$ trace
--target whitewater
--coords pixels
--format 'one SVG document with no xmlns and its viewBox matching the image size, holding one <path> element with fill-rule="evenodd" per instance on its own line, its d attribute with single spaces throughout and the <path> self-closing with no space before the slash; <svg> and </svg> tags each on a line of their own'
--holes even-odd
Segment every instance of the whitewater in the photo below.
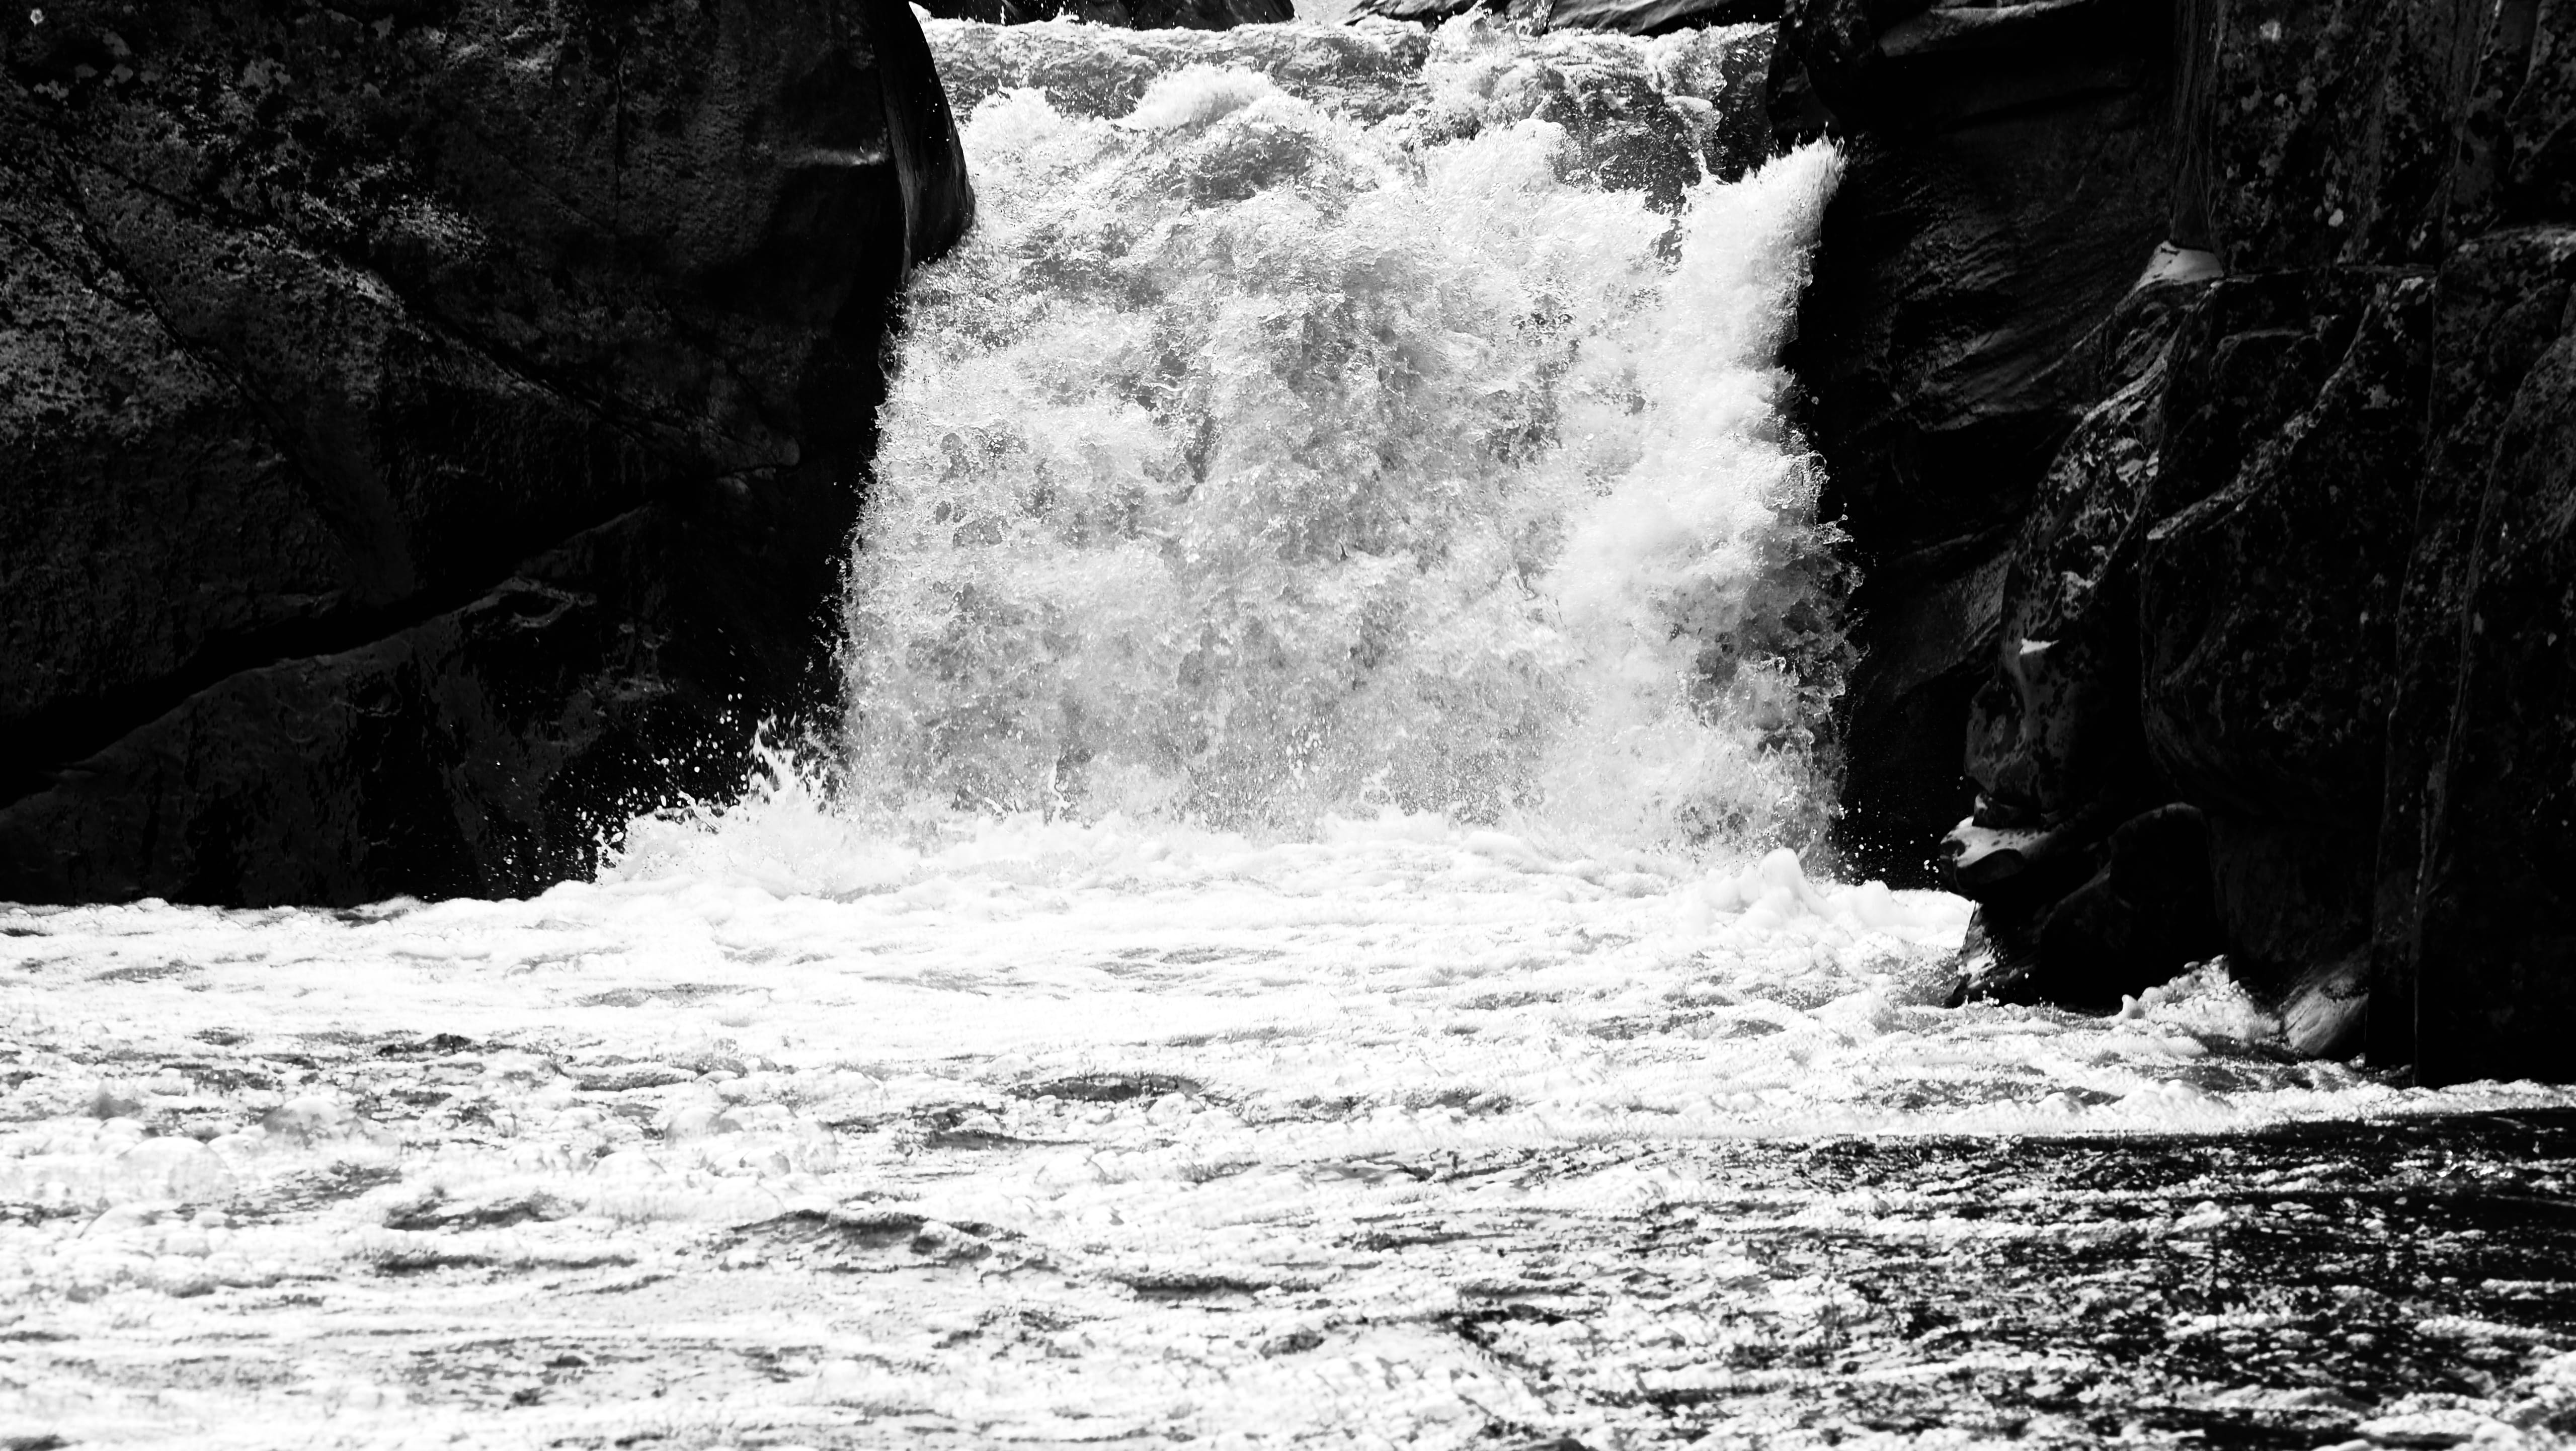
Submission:
<svg viewBox="0 0 2576 1451">
<path fill-rule="evenodd" d="M 522 901 L 390 902 L 348 911 L 0 907 L 0 1335 L 0 1430 L 139 1444 L 1054 1444 L 1112 1439 L 1472 1444 L 1564 1433 L 1598 1448 L 1657 1440 L 1727 1346 L 1844 1346 L 1863 1307 L 1831 1265 L 1771 1263 L 1740 1238 L 1762 1226 L 1964 1244 L 1992 1227 L 1865 1185 L 1763 1199 L 1741 1147 L 1839 1136 L 2214 1135 L 2298 1123 L 2568 1107 L 2566 1091 L 2489 1082 L 2430 1092 L 2282 1050 L 2279 1024 L 2208 965 L 2104 1018 L 1989 1003 L 1945 1010 L 1969 903 L 1834 877 L 1826 847 L 1847 585 L 1777 361 L 1842 159 L 1823 145 L 1763 157 L 1728 122 L 1759 30 L 1537 40 L 1467 22 L 1151 33 L 930 22 L 982 203 L 974 233 L 913 281 L 845 608 L 843 733 L 768 752 L 744 796 L 633 821 L 598 875 Z M 1585 1232 L 1675 1217 L 1706 1230 L 1662 1269 L 1697 1288 L 1642 1309 L 1604 1287 L 1644 1261 L 1559 1256 Z M 1737 1386 L 1736 1432 L 1793 1445 L 1834 1438 L 1798 1415 L 1787 1371 Z M 1449 1331 L 1472 1306 L 1540 1303 L 1513 1355 Z M 1903 1380 L 1911 1361 L 1832 1352 L 1795 1374 Z M 2550 1361 L 2516 1394 L 2557 1395 L 2576 1368 Z"/>
</svg>

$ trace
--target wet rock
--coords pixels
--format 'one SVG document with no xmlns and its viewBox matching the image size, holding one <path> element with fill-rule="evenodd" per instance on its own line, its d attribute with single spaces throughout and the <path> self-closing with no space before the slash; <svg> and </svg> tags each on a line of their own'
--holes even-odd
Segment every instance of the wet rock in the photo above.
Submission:
<svg viewBox="0 0 2576 1451">
<path fill-rule="evenodd" d="M 1437 25 L 1456 16 L 1483 11 L 1503 12 L 1508 7 L 1493 0 L 1360 0 L 1352 6 L 1352 15 Z"/>
<path fill-rule="evenodd" d="M 1533 32 L 1596 31 L 1643 35 L 1660 35 L 1691 28 L 1773 22 L 1781 15 L 1781 0 L 1359 0 L 1352 13 L 1433 24 L 1482 9 L 1502 13 Z"/>
<path fill-rule="evenodd" d="M 131 1084 L 101 1082 L 91 1094 L 86 1105 L 86 1110 L 90 1116 L 103 1121 L 134 1116 L 140 1112 L 144 1102 Z"/>
<path fill-rule="evenodd" d="M 1996 647 L 2004 562 L 2059 445 L 2106 390 L 2074 355 L 2126 294 L 2167 232 L 2165 180 L 2171 168 L 2166 16 L 2152 4 L 2112 3 L 1941 10 L 1856 0 L 1792 0 L 1772 73 L 1773 113 L 1796 130 L 1824 124 L 1845 138 L 1851 164 L 1826 218 L 1821 249 L 1786 360 L 1808 392 L 1799 421 L 1826 461 L 1825 513 L 1842 517 L 1864 572 L 1854 602 L 1863 657 L 1846 699 L 1842 847 L 1857 867 L 1904 885 L 1930 883 L 1932 845 L 1973 803 L 1958 768 L 1960 727 Z"/>
<path fill-rule="evenodd" d="M 1292 0 L 928 0 L 924 7 L 936 18 L 1002 24 L 1017 24 L 1060 19 L 1131 29 L 1225 30 L 1239 25 L 1282 23 L 1295 19 Z"/>
<path fill-rule="evenodd" d="M 2143 724 L 2151 753 L 2183 797 L 2211 812 L 2214 880 L 2232 971 L 2262 993 L 2281 995 L 2304 972 L 2366 953 L 2399 580 L 2404 576 L 2423 450 L 2432 280 L 2359 268 L 2219 282 L 2176 346 L 2175 378 L 2225 377 L 2218 355 L 2251 353 L 2268 380 L 2194 407 L 2204 395 L 2178 383 L 2157 500 L 2169 513 L 2150 531 L 2138 564 Z M 2290 408 L 2276 423 L 2260 416 L 2275 403 Z"/>
<path fill-rule="evenodd" d="M 1976 826 L 2043 837 L 2063 851 L 2099 843 L 2115 824 L 2175 795 L 2148 755 L 2137 709 L 2139 682 L 2136 568 L 2156 515 L 2173 337 L 2203 301 L 2204 282 L 2156 281 L 2133 290 L 2076 356 L 2108 394 L 2079 421 L 2050 464 L 2008 557 L 1989 667 L 1967 713 L 1966 773 L 1977 789 Z M 1949 874 L 1974 891 L 1970 865 L 1953 860 Z"/>
<path fill-rule="evenodd" d="M 1686 116 L 1667 101 L 1665 94 L 1647 76 L 1559 65 L 1519 67 L 1507 83 L 1519 92 L 1487 124 L 1505 124 L 1521 115 L 1563 126 L 1567 142 L 1558 154 L 1560 174 L 1606 190 L 1643 191 L 1660 210 L 1678 209 L 1685 191 L 1701 179 L 1698 139 Z"/>
<path fill-rule="evenodd" d="M 961 116 L 1004 89 L 1036 88 L 1064 115 L 1126 117 L 1155 79 L 1193 65 L 1251 69 L 1267 75 L 1294 96 L 1334 105 L 1366 123 L 1381 120 L 1408 105 L 1432 46 L 1429 35 L 1419 28 L 1370 22 L 1320 31 L 1249 28 L 1220 33 L 1115 34 L 1071 23 L 1000 27 L 933 24 L 929 31 L 940 75 Z"/>
<path fill-rule="evenodd" d="M 2565 870 L 2576 828 L 2576 550 L 2576 231 L 2552 227 L 2466 245 L 2442 272 L 2445 298 L 2460 297 L 2460 320 L 2441 343 L 2441 436 L 2426 501 L 2443 505 L 2444 530 L 2421 532 L 2408 592 L 2421 598 L 2410 614 L 2397 728 L 2407 734 L 2392 755 L 2390 823 L 2415 829 L 2383 836 L 2380 955 L 2414 991 L 2418 1061 L 2426 1078 L 2568 1076 L 2567 1034 L 2576 1021 L 2576 891 Z"/>
<path fill-rule="evenodd" d="M 1543 10 L 1544 28 L 1550 31 L 1577 30 L 1608 31 L 1640 35 L 1658 35 L 1685 28 L 1772 22 L 1780 18 L 1781 0 L 1550 0 Z"/>
<path fill-rule="evenodd" d="M 1962 954 L 1963 981 L 1956 1001 L 1980 998 L 2108 1011 L 2219 952 L 2222 940 L 2211 894 L 2209 829 L 2199 810 L 2173 803 L 2121 822 L 2099 850 L 2075 854 L 1990 888 Z M 2098 856 L 2101 864 L 2070 889 L 2058 887 L 2073 867 L 2089 866 Z"/>
<path fill-rule="evenodd" d="M 2232 270 L 2428 260 L 2438 253 L 2458 122 L 2478 56 L 2487 13 L 2448 4 L 2389 5 L 2365 14 L 2299 0 L 2220 5 L 2211 0 L 2187 0 L 2181 8 L 2195 51 L 2178 100 L 2186 125 L 2183 205 L 2206 222 L 2208 241 Z"/>
<path fill-rule="evenodd" d="M 0 898 L 282 902 L 531 890 L 587 865 L 603 827 L 680 789 L 730 790 L 753 725 L 826 700 L 822 630 L 866 452 L 884 306 L 907 266 L 955 237 L 971 205 L 937 83 L 909 10 L 894 0 L 542 10 L 483 3 L 362 15 L 240 2 L 179 8 L 74 0 L 0 31 L 12 147 L 0 164 L 0 286 L 10 299 L 0 363 L 0 430 L 14 473 L 0 519 L 11 567 L 0 579 Z"/>
<path fill-rule="evenodd" d="M 2576 913 L 2553 869 L 2572 838 L 2568 579 L 2564 381 L 2576 200 L 2576 81 L 2555 19 L 2530 6 L 2179 3 L 2167 17 L 2112 5 L 1928 7 L 1913 0 L 1817 0 L 1789 6 L 1770 93 L 1783 135 L 1839 130 L 1855 148 L 1792 362 L 1815 395 L 1808 417 L 1872 576 L 1847 728 L 1846 842 L 1865 868 L 1903 870 L 1964 813 L 1943 868 L 1982 903 L 1972 948 L 1984 977 L 2036 986 L 2048 923 L 2111 884 L 2077 872 L 2103 825 L 2160 800 L 2196 806 L 2205 820 L 2208 903 L 2233 973 L 2278 1010 L 2297 1050 L 2417 1062 L 2424 1078 L 2572 1071 L 2552 1045 L 2576 1024 Z M 2190 293 L 2177 320 L 2129 336 L 2166 354 L 2145 371 L 2067 337 L 2069 319 L 2101 318 L 2094 340 L 2121 333 L 2101 248 L 2017 249 L 2077 187 L 2041 147 L 2016 166 L 1966 167 L 1953 117 L 1981 135 L 2089 113 L 2118 134 L 2106 97 L 2171 105 L 2129 112 L 2130 151 L 2096 158 L 2124 193 L 2087 234 L 2108 241 L 2115 216 L 2163 225 L 2144 291 Z M 2122 25 L 2162 20 L 2171 41 L 2136 33 L 2126 72 L 2104 41 Z M 1969 738 L 1964 779 L 1941 762 L 1963 721 Z M 2086 911 L 2098 936 L 2122 914 Z"/>
<path fill-rule="evenodd" d="M 2487 30 L 2470 79 L 2458 131 L 2460 151 L 2450 177 L 2448 230 L 2461 237 L 2537 223 L 2564 223 L 2576 216 L 2576 151 L 2571 151 L 2571 122 L 2576 122 L 2576 54 L 2555 37 L 2555 24 L 2542 24 L 2532 5 L 2520 4 L 2501 10 Z"/>
<path fill-rule="evenodd" d="M 666 1063 L 632 1063 L 595 1066 L 581 1070 L 575 1080 L 577 1088 L 586 1092 L 624 1092 L 693 1082 L 700 1075 L 686 1068 Z"/>
<path fill-rule="evenodd" d="M 2217 955 L 2223 941 L 2210 890 L 2208 827 L 2199 811 L 2174 803 L 2134 817 L 2111 833 L 2105 866 L 2051 910 L 2038 931 L 2038 962 L 2047 976 L 2040 995 L 2068 1006 L 2105 1009 L 2172 978 L 2191 964 Z"/>
<path fill-rule="evenodd" d="M 2199 411 L 2191 388 L 2176 389 L 2174 441 L 2154 487 L 2161 518 L 2149 533 L 2138 566 L 2147 739 L 2159 762 L 2201 804 L 2246 815 L 2368 826 L 2375 816 L 2389 656 L 2422 456 L 2431 278 L 2342 269 L 2319 275 L 2282 274 L 2216 283 L 2176 350 L 2176 377 L 2224 376 L 2217 354 L 2252 351 L 2275 385 L 2266 391 L 2296 406 L 2285 417 L 2245 427 L 2243 394 Z M 2191 436 L 2212 427 L 2227 435 L 2217 441 Z"/>
</svg>

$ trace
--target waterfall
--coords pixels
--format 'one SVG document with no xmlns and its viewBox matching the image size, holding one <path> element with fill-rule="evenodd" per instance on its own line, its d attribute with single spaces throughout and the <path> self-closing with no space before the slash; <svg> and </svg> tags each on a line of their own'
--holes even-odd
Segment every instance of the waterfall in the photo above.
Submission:
<svg viewBox="0 0 2576 1451">
<path fill-rule="evenodd" d="M 1394 24 L 1135 36 L 1072 24 L 928 27 L 960 107 L 983 210 L 972 236 L 913 282 L 847 599 L 849 804 L 880 819 L 980 813 L 1166 820 L 1293 838 L 1334 817 L 1423 813 L 1641 847 L 1803 847 L 1819 836 L 1830 788 L 1825 717 L 1843 675 L 1834 530 L 1815 519 L 1816 470 L 1782 422 L 1781 345 L 1839 157 L 1815 146 L 1753 168 L 1727 92 L 1766 44 L 1752 27 L 1667 38 L 1526 37 L 1470 19 L 1432 33 Z"/>
</svg>

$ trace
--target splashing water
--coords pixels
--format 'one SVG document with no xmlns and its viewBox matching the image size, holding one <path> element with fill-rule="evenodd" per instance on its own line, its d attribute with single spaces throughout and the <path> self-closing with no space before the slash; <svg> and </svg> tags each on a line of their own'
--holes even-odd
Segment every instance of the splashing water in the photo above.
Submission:
<svg viewBox="0 0 2576 1451">
<path fill-rule="evenodd" d="M 1587 126 L 1507 37 L 1472 21 L 1438 33 L 1408 106 L 1382 116 L 1254 70 L 1187 63 L 1149 80 L 1124 115 L 1096 115 L 1034 86 L 997 90 L 964 126 L 986 208 L 966 245 L 916 281 L 848 605 L 854 792 L 871 808 L 1174 819 L 1239 830 L 1309 834 L 1327 817 L 1395 810 L 1545 827 L 1619 845 L 1807 845 L 1825 818 L 1824 714 L 1842 682 L 1831 530 L 1814 522 L 1815 474 L 1778 419 L 1776 357 L 1839 158 L 1820 146 L 1778 159 L 1739 182 L 1679 181 L 1657 148 L 1713 108 L 1684 93 L 1672 128 Z"/>
</svg>

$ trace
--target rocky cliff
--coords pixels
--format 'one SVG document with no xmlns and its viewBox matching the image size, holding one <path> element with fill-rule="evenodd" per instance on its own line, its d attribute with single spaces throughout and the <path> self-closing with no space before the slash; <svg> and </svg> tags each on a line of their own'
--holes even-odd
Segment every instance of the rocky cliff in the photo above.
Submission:
<svg viewBox="0 0 2576 1451">
<path fill-rule="evenodd" d="M 2299 1049 L 2417 1063 L 2425 1079 L 2576 1073 L 2576 727 L 2576 105 L 2576 26 L 2538 0 L 2067 0 L 1927 7 L 1916 0 L 1792 0 L 1771 90 L 1778 125 L 1845 136 L 1855 162 L 1829 224 L 1792 364 L 1869 581 L 1858 602 L 1868 659 L 1849 705 L 1845 849 L 1873 871 L 1952 882 L 1980 900 L 1970 991 L 2100 1006 L 2220 951 L 2240 979 L 2282 1006 Z"/>
<path fill-rule="evenodd" d="M 960 234 L 972 201 L 936 72 L 903 0 L 413 0 L 327 5 L 290 0 L 57 0 L 0 16 L 0 899 L 168 898 L 249 904 L 531 890 L 582 868 L 630 810 L 734 784 L 754 725 L 829 701 L 827 617 L 869 450 L 887 308 L 907 269 Z"/>
<path fill-rule="evenodd" d="M 1436 25 L 1456 16 L 1482 11 L 1505 19 L 1533 34 L 1557 31 L 1594 31 L 1649 36 L 1707 27 L 1773 22 L 1781 18 L 1781 0 L 1356 0 L 1351 14 Z"/>
<path fill-rule="evenodd" d="M 933 0 L 922 7 L 936 18 L 1003 24 L 1019 24 L 1060 19 L 1128 29 L 1226 30 L 1241 25 L 1285 22 L 1295 19 L 1293 0 Z"/>
</svg>

